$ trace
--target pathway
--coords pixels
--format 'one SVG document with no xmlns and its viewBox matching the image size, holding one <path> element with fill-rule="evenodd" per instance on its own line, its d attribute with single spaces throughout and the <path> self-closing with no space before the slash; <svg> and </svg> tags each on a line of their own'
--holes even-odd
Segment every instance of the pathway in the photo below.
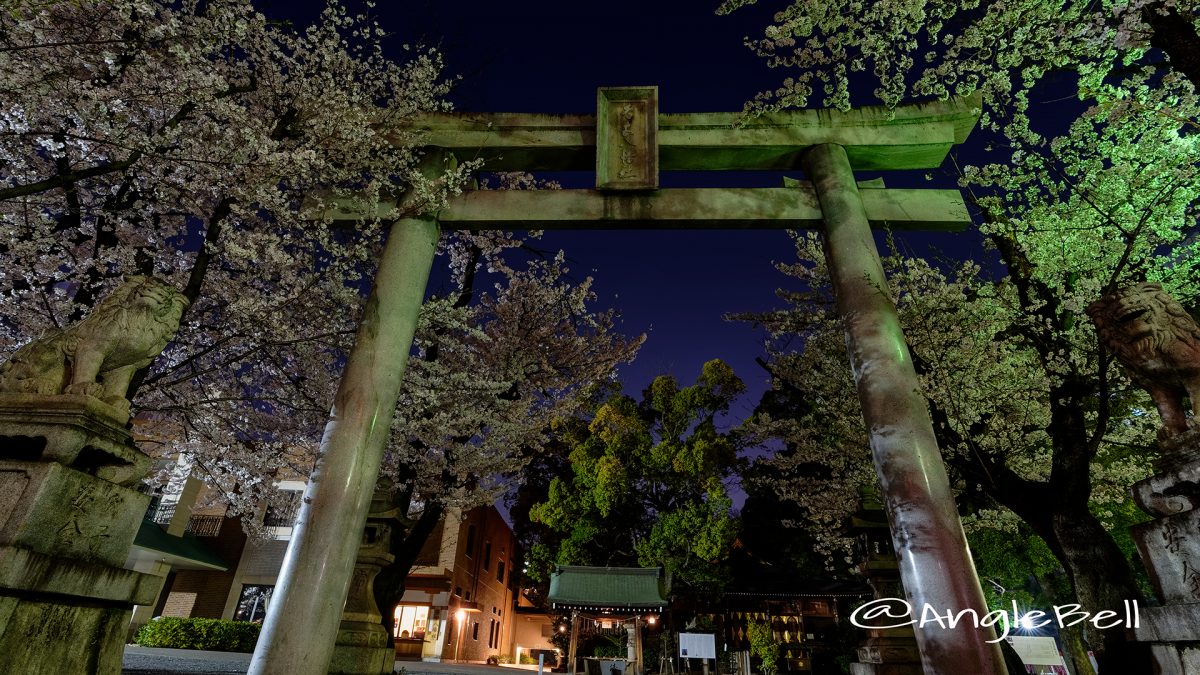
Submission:
<svg viewBox="0 0 1200 675">
<path fill-rule="evenodd" d="M 251 654 L 173 649 L 150 648 L 128 645 L 124 651 L 123 675 L 243 675 L 248 671 Z M 426 662 L 396 661 L 396 673 L 403 669 L 406 675 L 533 675 L 537 671 L 520 668 L 492 666 L 476 664 L 432 663 Z"/>
</svg>

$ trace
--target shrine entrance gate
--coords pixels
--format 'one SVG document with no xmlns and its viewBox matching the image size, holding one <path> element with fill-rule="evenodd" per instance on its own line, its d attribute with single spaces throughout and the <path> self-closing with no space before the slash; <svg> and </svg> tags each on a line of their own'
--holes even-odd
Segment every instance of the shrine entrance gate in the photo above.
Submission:
<svg viewBox="0 0 1200 675">
<path fill-rule="evenodd" d="M 979 99 L 959 99 L 887 109 L 789 111 L 760 116 L 738 127 L 737 113 L 658 114 L 657 87 L 600 88 L 596 115 L 490 114 L 451 113 L 424 115 L 417 126 L 426 132 L 431 153 L 483 159 L 487 171 L 596 170 L 596 188 L 535 191 L 470 191 L 454 199 L 438 213 L 395 221 L 381 257 L 377 277 L 340 384 L 251 669 L 251 675 L 323 675 L 327 670 L 345 599 L 441 227 L 467 229 L 638 228 L 821 228 L 832 280 L 904 586 L 917 620 L 925 607 L 942 615 L 968 610 L 987 612 L 919 385 L 886 283 L 871 228 L 953 230 L 971 223 L 957 190 L 885 189 L 880 182 L 857 184 L 853 172 L 938 168 L 952 146 L 963 141 L 979 119 Z M 999 675 L 1006 672 L 993 632 L 965 620 L 953 629 L 918 625 L 916 634 L 926 674 Z M 787 181 L 779 188 L 659 189 L 660 170 L 794 170 L 800 168 L 811 182 Z"/>
</svg>

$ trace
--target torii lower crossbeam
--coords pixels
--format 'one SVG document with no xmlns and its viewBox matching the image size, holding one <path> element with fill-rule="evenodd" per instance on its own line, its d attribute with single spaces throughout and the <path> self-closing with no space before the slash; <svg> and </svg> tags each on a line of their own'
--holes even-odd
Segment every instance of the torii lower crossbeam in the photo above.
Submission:
<svg viewBox="0 0 1200 675">
<path fill-rule="evenodd" d="M 448 204 L 437 216 L 442 229 L 480 230 L 485 229 L 782 229 L 821 228 L 823 221 L 818 196 L 812 185 L 777 188 L 702 188 L 664 189 L 647 192 L 607 192 L 596 190 L 490 190 L 468 191 Z M 958 231 L 971 223 L 958 190 L 885 189 L 877 182 L 859 188 L 868 221 L 872 227 L 900 230 Z M 369 214 L 352 210 L 337 211 L 332 214 L 336 220 L 350 220 L 382 214 L 390 205 L 380 205 L 380 214 Z"/>
</svg>

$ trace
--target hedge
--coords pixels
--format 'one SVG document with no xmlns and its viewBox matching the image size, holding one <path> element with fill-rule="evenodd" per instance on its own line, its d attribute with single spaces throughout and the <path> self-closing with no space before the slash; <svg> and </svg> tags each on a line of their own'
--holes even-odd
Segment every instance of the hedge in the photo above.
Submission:
<svg viewBox="0 0 1200 675">
<path fill-rule="evenodd" d="M 158 617 L 141 627 L 135 637 L 135 643 L 141 646 L 150 647 L 204 650 L 248 653 L 253 651 L 261 628 L 257 623 L 216 619 L 195 618 Z"/>
</svg>

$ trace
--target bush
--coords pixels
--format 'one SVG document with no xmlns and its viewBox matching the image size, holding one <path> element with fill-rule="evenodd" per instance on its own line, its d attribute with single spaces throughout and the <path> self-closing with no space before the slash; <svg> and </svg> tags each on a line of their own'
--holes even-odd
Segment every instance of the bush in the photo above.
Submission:
<svg viewBox="0 0 1200 675">
<path fill-rule="evenodd" d="M 197 618 L 158 617 L 140 628 L 135 637 L 135 643 L 141 646 L 150 647 L 236 652 L 253 652 L 261 627 L 258 623 Z"/>
<path fill-rule="evenodd" d="M 751 655 L 761 658 L 760 671 L 766 675 L 771 675 L 776 671 L 778 663 L 779 643 L 774 637 L 770 622 L 753 621 L 748 624 Z"/>
</svg>

